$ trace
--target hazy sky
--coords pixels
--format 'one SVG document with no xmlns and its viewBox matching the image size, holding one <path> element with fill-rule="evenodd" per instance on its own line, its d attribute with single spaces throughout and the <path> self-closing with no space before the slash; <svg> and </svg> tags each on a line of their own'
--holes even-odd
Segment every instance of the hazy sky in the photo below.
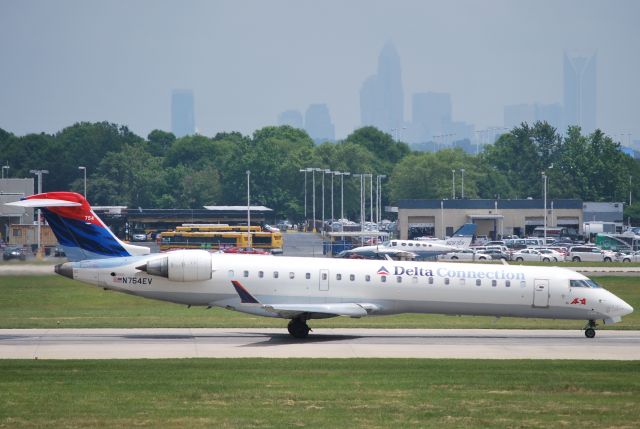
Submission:
<svg viewBox="0 0 640 429">
<path fill-rule="evenodd" d="M 171 90 L 185 88 L 195 91 L 197 129 L 205 135 L 234 130 L 247 134 L 262 126 L 275 124 L 278 113 L 291 108 L 304 112 L 310 103 L 328 103 L 338 139 L 360 126 L 359 91 L 364 79 L 375 73 L 379 52 L 387 40 L 393 42 L 401 59 L 406 121 L 410 118 L 411 93 L 427 91 L 451 92 L 453 104 L 453 119 L 475 123 L 476 129 L 502 125 L 504 104 L 562 102 L 562 50 L 597 52 L 597 125 L 609 134 L 632 133 L 635 140 L 640 138 L 640 1 L 514 1 L 426 1 L 422 0 L 388 1 L 301 0 L 285 1 L 92 1 L 0 0 L 0 127 L 20 135 L 31 132 L 55 132 L 78 121 L 108 121 L 126 125 L 144 137 L 154 128 L 169 130 Z"/>
</svg>

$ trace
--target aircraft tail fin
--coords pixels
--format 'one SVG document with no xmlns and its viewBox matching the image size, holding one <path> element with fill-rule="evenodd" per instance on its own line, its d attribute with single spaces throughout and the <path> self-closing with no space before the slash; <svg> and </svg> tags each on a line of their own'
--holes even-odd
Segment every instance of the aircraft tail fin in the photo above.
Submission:
<svg viewBox="0 0 640 429">
<path fill-rule="evenodd" d="M 468 248 L 470 245 L 477 230 L 477 225 L 473 223 L 466 223 L 455 232 L 451 238 L 446 240 L 447 245 L 456 247 L 461 248 Z"/>
<path fill-rule="evenodd" d="M 57 239 L 59 243 L 64 249 L 68 259 L 74 261 L 149 254 L 151 250 L 147 247 L 130 245 L 119 240 L 113 233 L 93 211 L 87 201 L 82 195 L 71 192 L 50 192 L 29 196 L 20 201 L 9 203 L 7 205 L 35 208 L 40 208 Z"/>
</svg>

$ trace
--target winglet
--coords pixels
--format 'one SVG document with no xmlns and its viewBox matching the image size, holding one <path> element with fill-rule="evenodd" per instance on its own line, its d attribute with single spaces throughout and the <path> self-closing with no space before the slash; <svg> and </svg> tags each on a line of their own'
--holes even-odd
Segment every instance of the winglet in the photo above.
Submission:
<svg viewBox="0 0 640 429">
<path fill-rule="evenodd" d="M 232 280 L 232 283 L 241 300 L 241 303 L 246 304 L 259 304 L 258 300 L 250 294 L 245 287 L 241 285 L 241 283 L 235 280 Z"/>
</svg>

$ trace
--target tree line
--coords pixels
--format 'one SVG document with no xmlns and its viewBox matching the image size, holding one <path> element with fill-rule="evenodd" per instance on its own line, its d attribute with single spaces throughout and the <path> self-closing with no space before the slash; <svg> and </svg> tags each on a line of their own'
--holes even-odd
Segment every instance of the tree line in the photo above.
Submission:
<svg viewBox="0 0 640 429">
<path fill-rule="evenodd" d="M 478 155 L 471 155 L 459 149 L 445 149 L 435 153 L 412 151 L 407 144 L 395 141 L 392 136 L 373 127 L 360 127 L 340 142 L 315 145 L 305 131 L 286 126 L 261 128 L 249 136 L 235 132 L 218 134 L 213 137 L 194 135 L 178 138 L 170 132 L 154 130 L 144 139 L 123 126 L 105 122 L 93 123 L 76 123 L 54 134 L 41 133 L 17 136 L 0 128 L 0 163 L 9 165 L 11 177 L 30 177 L 30 169 L 47 169 L 51 172 L 44 177 L 43 191 L 66 190 L 83 191 L 83 177 L 78 165 L 87 167 L 87 192 L 89 201 L 95 205 L 120 205 L 149 208 L 200 208 L 204 205 L 242 205 L 246 203 L 246 170 L 251 170 L 251 202 L 273 208 L 277 217 L 300 221 L 304 216 L 304 174 L 298 170 L 310 167 L 353 173 L 384 174 L 382 197 L 384 204 L 395 204 L 400 199 L 423 198 L 451 198 L 454 174 L 456 199 L 462 197 L 462 172 L 464 168 L 464 198 L 541 198 L 543 193 L 542 172 L 548 177 L 548 198 L 577 198 L 587 201 L 628 201 L 630 190 L 633 202 L 640 197 L 635 185 L 640 175 L 640 162 L 620 151 L 620 145 L 599 130 L 584 136 L 579 127 L 569 127 L 564 137 L 546 122 L 524 123 L 505 134 Z M 345 215 L 352 219 L 359 218 L 360 196 L 360 180 L 344 177 Z M 331 176 L 325 175 L 325 217 L 330 218 Z M 316 214 L 320 219 L 322 174 L 316 173 Z M 334 211 L 339 217 L 340 177 L 334 176 Z M 640 204 L 633 204 L 624 211 L 635 222 L 640 221 Z M 311 217 L 311 174 L 307 174 L 308 217 Z"/>
</svg>

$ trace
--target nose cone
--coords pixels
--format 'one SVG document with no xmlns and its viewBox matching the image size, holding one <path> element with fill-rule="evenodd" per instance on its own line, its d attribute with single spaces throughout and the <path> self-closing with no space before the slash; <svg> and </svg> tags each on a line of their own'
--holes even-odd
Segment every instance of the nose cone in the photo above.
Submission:
<svg viewBox="0 0 640 429">
<path fill-rule="evenodd" d="M 620 306 L 622 310 L 621 312 L 621 316 L 624 316 L 632 313 L 634 309 L 629 304 L 622 300 L 620 300 Z"/>
</svg>

